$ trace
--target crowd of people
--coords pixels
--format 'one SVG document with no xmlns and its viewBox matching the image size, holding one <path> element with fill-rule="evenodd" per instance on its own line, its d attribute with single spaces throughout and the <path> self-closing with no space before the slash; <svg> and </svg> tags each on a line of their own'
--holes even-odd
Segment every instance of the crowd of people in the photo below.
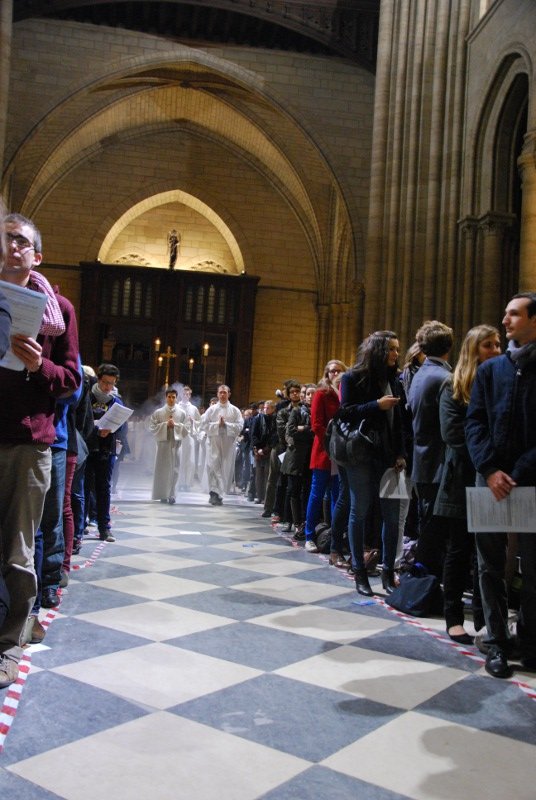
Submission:
<svg viewBox="0 0 536 800">
<path fill-rule="evenodd" d="M 370 598 L 374 593 L 369 580 L 370 551 L 379 552 L 381 584 L 387 596 L 397 591 L 405 541 L 411 539 L 415 563 L 442 582 L 446 631 L 457 644 L 473 645 L 473 636 L 466 630 L 464 593 L 471 588 L 474 628 L 485 633 L 479 640 L 489 674 L 500 679 L 512 675 L 511 660 L 520 659 L 525 668 L 536 669 L 536 537 L 531 532 L 468 532 L 466 487 L 488 487 L 496 503 L 505 503 L 516 488 L 536 486 L 536 293 L 517 293 L 508 303 L 503 322 L 509 349 L 502 355 L 499 331 L 490 325 L 478 325 L 465 334 L 454 370 L 449 362 L 455 335 L 448 325 L 433 319 L 422 324 L 400 368 L 400 343 L 394 330 L 375 331 L 361 343 L 352 368 L 335 358 L 328 361 L 318 384 L 287 379 L 273 397 L 242 410 L 231 403 L 231 388 L 222 383 L 205 411 L 194 404 L 190 387 L 166 387 L 163 403 L 141 424 L 154 443 L 152 500 L 174 505 L 179 491 L 191 490 L 198 481 L 211 506 L 220 506 L 232 488 L 263 508 L 260 515 L 312 554 L 327 546 L 330 564 L 353 575 L 357 592 Z M 79 552 L 90 524 L 96 525 L 100 541 L 115 542 L 110 513 L 119 462 L 129 452 L 128 423 L 110 426 L 108 411 L 123 404 L 118 389 L 119 369 L 106 362 L 94 369 L 82 365 L 74 307 L 36 270 L 42 260 L 41 236 L 33 221 L 15 213 L 5 216 L 0 245 L 1 277 L 6 296 L 0 291 L 0 358 L 9 352 L 12 362 L 0 364 L 0 544 L 0 688 L 16 681 L 23 645 L 45 638 L 38 610 L 59 605 L 59 590 L 68 584 L 72 555 Z M 11 316 L 19 288 L 29 288 L 43 303 L 44 313 L 33 337 L 12 328 Z M 519 558 L 522 581 L 516 634 L 510 630 L 506 569 L 510 559 Z M 339 427 L 353 444 L 340 456 L 331 443 Z M 385 492 L 386 475 L 405 485 L 405 494 Z"/>
<path fill-rule="evenodd" d="M 536 669 L 536 513 L 532 504 L 532 532 L 468 532 L 466 494 L 467 487 L 488 487 L 495 502 L 506 501 L 514 488 L 536 486 L 536 432 L 530 421 L 536 419 L 536 293 L 517 293 L 508 304 L 503 321 L 508 347 L 503 355 L 498 328 L 485 324 L 474 327 L 464 336 L 454 370 L 448 360 L 455 341 L 452 328 L 435 319 L 421 325 L 400 369 L 398 334 L 388 330 L 374 332 L 361 343 L 355 365 L 349 369 L 339 360 L 328 361 L 318 386 L 287 379 L 278 404 L 268 400 L 260 411 L 257 403 L 244 411 L 244 427 L 239 438 L 235 479 L 250 500 L 263 505 L 262 516 L 316 553 L 319 532 L 323 542 L 329 524 L 329 563 L 353 574 L 358 594 L 372 596 L 367 555 L 379 548 L 382 586 L 388 596 L 397 589 L 399 568 L 415 563 L 424 573 L 438 577 L 443 589 L 443 609 L 448 636 L 458 644 L 473 645 L 475 637 L 466 630 L 464 594 L 470 591 L 473 620 L 478 646 L 486 655 L 486 669 L 491 676 L 504 679 L 513 673 L 508 658 L 520 660 L 524 669 Z M 328 425 L 335 418 L 354 436 L 351 457 L 330 457 Z M 521 583 L 516 634 L 509 625 L 508 564 L 518 560 Z M 382 491 L 382 483 L 389 473 L 404 479 L 407 495 Z"/>
</svg>

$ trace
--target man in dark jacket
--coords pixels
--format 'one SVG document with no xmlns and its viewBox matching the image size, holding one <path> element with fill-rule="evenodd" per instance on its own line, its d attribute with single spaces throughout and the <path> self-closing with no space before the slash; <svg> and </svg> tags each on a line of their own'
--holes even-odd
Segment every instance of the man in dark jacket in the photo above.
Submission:
<svg viewBox="0 0 536 800">
<path fill-rule="evenodd" d="M 110 513 L 112 477 L 117 455 L 126 444 L 127 428 L 126 422 L 114 432 L 96 425 L 88 441 L 89 452 L 86 463 L 86 496 L 93 490 L 95 499 L 99 537 L 101 541 L 116 542 L 112 533 Z M 90 395 L 94 421 L 97 423 L 114 404 L 125 405 L 116 390 L 116 384 L 119 378 L 119 370 L 114 364 L 102 363 L 97 370 L 97 381 L 91 386 Z"/>
<path fill-rule="evenodd" d="M 408 403 L 411 410 L 414 436 L 412 478 L 416 486 L 419 504 L 419 538 L 417 552 L 417 560 L 425 565 L 431 573 L 437 575 L 441 580 L 443 573 L 443 559 L 447 529 L 445 519 L 434 515 L 434 506 L 440 483 L 445 447 L 441 435 L 439 413 L 439 393 L 444 381 L 449 378 L 452 369 L 447 360 L 453 343 L 453 330 L 439 320 L 426 321 L 417 332 L 416 339 L 426 357 L 422 365 L 415 375 L 409 390 Z"/>
<path fill-rule="evenodd" d="M 272 448 L 277 442 L 275 403 L 268 399 L 262 406 L 262 412 L 253 418 L 250 433 L 252 450 L 255 461 L 256 503 L 264 503 L 269 466 L 270 454 Z"/>
<path fill-rule="evenodd" d="M 479 367 L 473 387 L 466 420 L 466 435 L 469 452 L 480 479 L 478 483 L 489 487 L 497 501 L 503 501 L 515 486 L 536 486 L 536 292 L 516 294 L 507 305 L 503 321 L 509 345 L 505 355 L 487 361 Z M 494 677 L 505 678 L 512 674 L 507 659 L 515 647 L 508 628 L 508 612 L 505 576 L 506 534 L 485 532 L 476 534 L 480 582 L 489 646 L 486 661 L 486 671 Z M 522 580 L 521 601 L 517 628 L 522 664 L 529 669 L 536 669 L 536 533 L 519 533 Z"/>
</svg>

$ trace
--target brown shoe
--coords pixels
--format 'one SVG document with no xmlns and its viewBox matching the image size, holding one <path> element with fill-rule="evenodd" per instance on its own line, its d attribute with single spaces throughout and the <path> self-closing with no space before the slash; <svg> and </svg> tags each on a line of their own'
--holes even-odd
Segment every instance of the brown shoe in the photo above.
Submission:
<svg viewBox="0 0 536 800">
<path fill-rule="evenodd" d="M 46 630 L 39 621 L 38 617 L 35 615 L 31 615 L 27 621 L 23 637 L 23 644 L 36 644 L 42 642 L 46 634 Z"/>
<path fill-rule="evenodd" d="M 344 569 L 348 570 L 350 565 L 343 556 L 339 553 L 333 552 L 335 553 L 330 553 L 329 559 L 329 563 L 337 568 Z"/>
<path fill-rule="evenodd" d="M 19 668 L 18 662 L 12 660 L 1 654 L 0 659 L 0 688 L 4 688 L 10 685 L 16 681 L 18 676 Z"/>
</svg>

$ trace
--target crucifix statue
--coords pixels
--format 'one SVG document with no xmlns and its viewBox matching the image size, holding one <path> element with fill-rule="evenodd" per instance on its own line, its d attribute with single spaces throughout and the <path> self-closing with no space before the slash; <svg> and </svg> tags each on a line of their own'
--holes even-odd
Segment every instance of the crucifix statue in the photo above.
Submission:
<svg viewBox="0 0 536 800">
<path fill-rule="evenodd" d="M 169 257 L 169 269 L 172 270 L 174 269 L 176 263 L 177 257 L 180 253 L 180 249 L 181 235 L 176 229 L 172 229 L 169 233 L 167 238 Z"/>
</svg>

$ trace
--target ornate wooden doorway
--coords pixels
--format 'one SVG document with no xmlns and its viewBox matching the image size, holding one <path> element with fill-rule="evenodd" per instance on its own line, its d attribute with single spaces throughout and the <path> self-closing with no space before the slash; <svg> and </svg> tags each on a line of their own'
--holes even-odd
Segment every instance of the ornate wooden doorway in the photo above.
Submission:
<svg viewBox="0 0 536 800">
<path fill-rule="evenodd" d="M 241 406 L 248 402 L 256 289 L 259 278 L 243 275 L 235 276 L 107 265 L 96 262 L 83 262 L 82 267 L 82 297 L 80 319 L 80 342 L 83 361 L 95 366 L 104 361 L 115 363 L 121 371 L 121 393 L 127 403 L 138 408 L 147 398 L 156 395 L 166 382 L 188 384 L 204 406 L 214 394 L 219 383 L 230 384 L 234 402 Z"/>
</svg>

